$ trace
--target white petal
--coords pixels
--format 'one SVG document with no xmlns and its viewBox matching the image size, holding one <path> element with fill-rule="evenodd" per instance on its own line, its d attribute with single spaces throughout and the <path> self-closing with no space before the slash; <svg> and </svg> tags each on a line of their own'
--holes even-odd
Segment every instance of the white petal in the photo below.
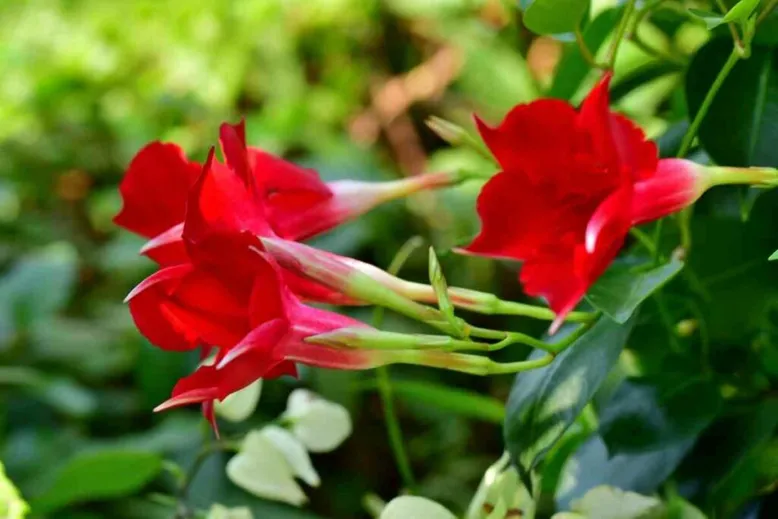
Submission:
<svg viewBox="0 0 778 519">
<path fill-rule="evenodd" d="M 352 432 L 352 422 L 347 410 L 341 405 L 327 401 L 306 390 L 299 389 L 292 392 L 289 398 L 286 411 L 283 417 L 291 422 L 293 434 L 312 452 L 329 452 L 338 447 Z"/>
<path fill-rule="evenodd" d="M 206 519 L 254 519 L 250 509 L 246 507 L 229 508 L 219 504 L 214 504 L 210 509 Z"/>
<path fill-rule="evenodd" d="M 389 502 L 380 515 L 379 519 L 457 519 L 454 515 L 440 504 L 425 498 L 416 496 L 402 496 L 396 498 Z"/>
<path fill-rule="evenodd" d="M 244 388 L 230 395 L 222 401 L 216 401 L 214 407 L 216 413 L 221 417 L 230 422 L 240 422 L 248 418 L 255 410 L 260 398 L 262 386 L 262 379 L 258 380 Z"/>
<path fill-rule="evenodd" d="M 587 517 L 602 519 L 648 519 L 661 516 L 664 507 L 657 498 L 645 496 L 632 492 L 628 492 L 612 487 L 602 485 L 589 490 L 581 499 L 573 501 L 571 505 L 572 510 Z"/>
<path fill-rule="evenodd" d="M 308 499 L 295 480 L 293 472 L 284 455 L 277 447 L 258 431 L 251 431 L 245 438 L 240 452 L 227 463 L 226 472 L 228 477 L 234 484 L 259 497 L 288 503 L 297 506 L 301 505 Z"/>
<path fill-rule="evenodd" d="M 291 433 L 287 429 L 272 425 L 264 427 L 260 433 L 268 440 L 275 445 L 278 450 L 283 453 L 294 474 L 311 486 L 316 487 L 320 485 L 320 479 L 312 464 L 310 457 L 304 445 Z"/>
</svg>

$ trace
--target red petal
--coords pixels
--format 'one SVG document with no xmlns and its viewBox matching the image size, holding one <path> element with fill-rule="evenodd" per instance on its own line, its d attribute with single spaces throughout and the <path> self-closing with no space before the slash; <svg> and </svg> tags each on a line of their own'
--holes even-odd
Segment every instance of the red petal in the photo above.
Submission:
<svg viewBox="0 0 778 519">
<path fill-rule="evenodd" d="M 200 167 L 197 163 L 189 161 L 177 145 L 158 142 L 153 142 L 141 149 L 132 160 L 119 188 L 123 201 L 123 208 L 113 220 L 116 224 L 141 235 L 151 238 L 165 231 L 174 225 L 183 221 L 186 205 L 188 190 L 199 174 Z"/>
<path fill-rule="evenodd" d="M 658 162 L 658 149 L 654 142 L 646 140 L 643 131 L 627 118 L 619 114 L 611 113 L 610 124 L 613 137 L 613 141 L 619 157 L 620 163 L 630 171 L 633 182 L 649 178 L 655 173 Z"/>
<path fill-rule="evenodd" d="M 580 126 L 587 131 L 595 156 L 606 168 L 610 174 L 623 181 L 626 174 L 626 180 L 631 180 L 626 169 L 622 169 L 614 140 L 609 103 L 609 94 L 608 89 L 612 74 L 607 72 L 601 80 L 590 92 L 584 100 L 581 106 L 578 118 Z"/>
<path fill-rule="evenodd" d="M 167 350 L 190 350 L 202 343 L 211 345 L 228 346 L 236 343 L 246 332 L 248 325 L 246 311 L 242 312 L 226 288 L 208 274 L 194 270 L 191 265 L 185 264 L 162 269 L 139 284 L 127 297 L 132 315 L 137 327 L 153 344 Z"/>
<path fill-rule="evenodd" d="M 264 363 L 275 365 L 274 359 L 278 359 L 274 352 L 285 339 L 290 330 L 290 323 L 285 318 L 281 317 L 259 324 L 244 337 L 234 347 L 222 349 L 216 359 L 215 367 L 220 370 L 245 357 L 250 356 L 254 362 L 262 357 Z M 264 372 L 256 378 L 264 376 Z"/>
<path fill-rule="evenodd" d="M 157 263 L 162 266 L 184 263 L 189 261 L 187 253 L 182 236 L 184 223 L 182 222 L 162 233 L 154 237 L 145 244 L 140 250 L 140 254 L 145 255 Z"/>
<path fill-rule="evenodd" d="M 476 121 L 480 134 L 504 171 L 521 172 L 534 182 L 549 180 L 548 175 L 566 175 L 569 168 L 560 166 L 574 161 L 580 142 L 580 132 L 577 127 L 577 113 L 570 105 L 562 101 L 553 99 L 543 99 L 527 104 L 516 106 L 509 112 L 499 126 L 494 128 L 488 126 L 476 116 Z"/>
<path fill-rule="evenodd" d="M 227 164 L 241 180 L 246 188 L 250 191 L 253 187 L 254 180 L 252 175 L 246 148 L 245 137 L 245 121 L 241 119 L 241 122 L 235 125 L 230 125 L 225 123 L 220 126 L 220 144 Z"/>
<path fill-rule="evenodd" d="M 525 177 L 507 172 L 502 172 L 489 180 L 483 188 L 478 198 L 477 208 L 482 224 L 481 232 L 465 250 L 472 253 L 500 258 L 525 259 L 547 243 L 556 241 L 572 229 L 582 228 L 582 224 L 564 201 L 556 199 L 552 191 L 543 185 L 534 185 Z"/>
<path fill-rule="evenodd" d="M 264 210 L 253 201 L 246 187 L 233 171 L 214 161 L 212 149 L 201 173 L 190 192 L 183 234 L 185 240 L 192 245 L 216 233 L 238 233 L 244 231 L 259 235 L 265 235 L 271 232 L 264 217 Z"/>
<path fill-rule="evenodd" d="M 301 167 L 254 147 L 248 147 L 247 151 L 254 178 L 261 193 L 273 204 L 299 206 L 308 206 L 331 197 L 331 193 L 326 183 L 322 181 L 315 170 Z M 290 197 L 289 201 L 284 200 L 285 195 Z M 279 196 L 279 200 L 274 199 Z"/>
</svg>

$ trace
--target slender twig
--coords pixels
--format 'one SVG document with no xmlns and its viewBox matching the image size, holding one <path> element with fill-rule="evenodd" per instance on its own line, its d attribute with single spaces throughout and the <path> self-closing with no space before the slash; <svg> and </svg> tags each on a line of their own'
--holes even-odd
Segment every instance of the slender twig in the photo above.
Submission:
<svg viewBox="0 0 778 519">
<path fill-rule="evenodd" d="M 621 43 L 627 30 L 631 16 L 635 8 L 636 0 L 628 0 L 625 6 L 623 15 L 614 35 L 614 39 L 611 46 L 606 62 L 609 69 L 613 69 L 617 55 L 618 50 Z"/>
<path fill-rule="evenodd" d="M 630 233 L 642 246 L 646 248 L 649 253 L 654 257 L 656 256 L 657 252 L 657 248 L 654 240 L 641 230 L 635 227 L 630 229 Z"/>
<path fill-rule="evenodd" d="M 582 57 L 587 64 L 592 68 L 597 69 L 607 69 L 607 65 L 602 64 L 597 62 L 596 59 L 587 45 L 584 39 L 580 26 L 575 28 L 574 33 L 576 42 Z"/>
<path fill-rule="evenodd" d="M 757 26 L 763 22 L 775 9 L 778 4 L 778 0 L 770 0 L 759 14 L 756 20 L 756 24 Z"/>
<path fill-rule="evenodd" d="M 377 387 L 381 399 L 384 412 L 384 418 L 391 449 L 400 475 L 406 488 L 411 489 L 415 487 L 415 479 L 408 455 L 405 449 L 403 435 L 395 409 L 391 380 L 388 367 L 382 366 L 376 368 Z M 387 270 L 391 275 L 396 275 L 413 252 L 423 244 L 423 238 L 416 236 L 405 242 L 393 259 Z M 374 310 L 373 319 L 374 327 L 379 328 L 383 320 L 384 312 L 383 308 L 379 306 Z"/>
<path fill-rule="evenodd" d="M 737 49 L 741 49 L 741 50 L 745 48 L 737 30 L 735 23 L 730 22 L 727 24 Z M 716 0 L 717 5 L 723 14 L 725 14 L 729 11 L 723 0 Z"/>
<path fill-rule="evenodd" d="M 736 43 L 731 52 L 727 60 L 715 79 L 690 125 L 682 141 L 681 146 L 677 154 L 678 157 L 684 157 L 688 152 L 700 126 L 712 104 L 719 90 L 735 65 L 741 56 Z"/>
</svg>

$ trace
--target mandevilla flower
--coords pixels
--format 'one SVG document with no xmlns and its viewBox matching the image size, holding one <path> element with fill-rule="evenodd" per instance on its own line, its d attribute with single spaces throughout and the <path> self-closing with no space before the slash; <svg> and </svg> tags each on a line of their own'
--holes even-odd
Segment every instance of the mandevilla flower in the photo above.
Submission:
<svg viewBox="0 0 778 519">
<path fill-rule="evenodd" d="M 562 100 L 544 99 L 513 108 L 499 126 L 492 128 L 477 118 L 480 134 L 503 170 L 485 184 L 478 198 L 477 208 L 482 224 L 481 232 L 463 251 L 485 256 L 523 260 L 520 278 L 528 295 L 545 297 L 557 316 L 551 331 L 556 329 L 617 255 L 631 226 L 660 218 L 691 205 L 712 185 L 735 183 L 776 184 L 776 171 L 765 168 L 744 169 L 705 167 L 683 159 L 658 159 L 656 145 L 646 140 L 641 130 L 625 117 L 610 111 L 608 89 L 610 75 L 606 75 L 587 97 L 578 111 Z"/>
<path fill-rule="evenodd" d="M 254 147 L 245 146 L 245 126 L 242 122 L 236 125 L 222 124 L 220 131 L 220 141 L 227 163 L 252 190 L 256 196 L 252 203 L 259 204 L 272 232 L 285 239 L 302 240 L 327 231 L 340 224 L 355 218 L 382 203 L 426 189 L 448 186 L 460 181 L 459 175 L 447 173 L 432 173 L 389 182 L 364 182 L 347 180 L 324 183 L 315 170 L 300 167 Z M 200 175 L 201 165 L 188 159 L 176 144 L 153 142 L 139 151 L 132 161 L 120 186 L 124 207 L 114 219 L 116 224 L 152 240 L 152 244 L 144 248 L 145 253 L 157 261 L 165 264 L 180 257 L 183 223 L 190 188 Z M 217 161 L 213 166 L 216 170 L 228 168 Z"/>
</svg>

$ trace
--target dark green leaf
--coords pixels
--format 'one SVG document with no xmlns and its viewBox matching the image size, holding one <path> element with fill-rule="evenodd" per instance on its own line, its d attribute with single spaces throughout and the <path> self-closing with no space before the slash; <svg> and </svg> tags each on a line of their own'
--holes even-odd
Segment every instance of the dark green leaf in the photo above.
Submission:
<svg viewBox="0 0 778 519">
<path fill-rule="evenodd" d="M 582 56 L 580 50 L 577 45 L 568 45 L 557 67 L 552 86 L 548 92 L 548 96 L 567 100 L 571 99 L 591 71 L 591 67 Z M 602 12 L 587 26 L 583 33 L 583 39 L 593 55 L 597 52 L 611 33 L 621 17 L 622 8 L 612 8 Z"/>
<path fill-rule="evenodd" d="M 610 455 L 603 439 L 599 436 L 594 436 L 586 442 L 576 455 L 568 461 L 563 472 L 562 480 L 567 482 L 567 486 L 561 487 L 556 497 L 557 506 L 561 509 L 569 509 L 570 502 L 581 497 L 589 490 L 600 485 L 611 485 L 622 489 L 649 495 L 656 491 L 657 487 L 673 472 L 693 444 L 692 438 L 665 444 L 655 449 L 633 454 L 622 454 Z"/>
<path fill-rule="evenodd" d="M 538 34 L 547 35 L 572 32 L 578 27 L 589 7 L 589 0 L 530 0 L 520 2 L 524 11 L 523 22 L 527 28 Z"/>
<path fill-rule="evenodd" d="M 686 378 L 666 383 L 652 384 L 645 380 L 632 380 L 622 383 L 600 414 L 600 432 L 611 455 L 619 453 L 640 452 L 656 449 L 680 440 L 696 437 L 715 417 L 721 405 L 721 398 L 716 386 L 707 380 Z"/>
<path fill-rule="evenodd" d="M 504 404 L 500 400 L 473 392 L 427 381 L 395 380 L 392 384 L 392 389 L 399 397 L 415 404 L 419 403 L 429 405 L 452 414 L 499 424 L 503 422 L 505 414 Z"/>
<path fill-rule="evenodd" d="M 778 166 L 778 147 L 774 145 L 778 137 L 778 66 L 775 53 L 770 48 L 754 45 L 750 57 L 737 63 L 722 85 L 700 127 L 698 134 L 702 145 L 715 162 L 729 166 Z M 728 38 L 715 38 L 700 49 L 692 60 L 686 79 L 686 94 L 691 117 L 697 113 L 706 95 L 731 51 L 733 42 Z"/>
<path fill-rule="evenodd" d="M 134 494 L 156 477 L 162 466 L 162 459 L 158 454 L 150 452 L 122 450 L 107 450 L 79 454 L 64 465 L 58 473 L 51 487 L 31 503 L 33 512 L 38 515 L 44 515 L 76 503 L 88 501 L 109 500 Z"/>
<path fill-rule="evenodd" d="M 591 287 L 586 298 L 596 307 L 620 323 L 625 323 L 641 303 L 669 281 L 683 268 L 683 262 L 673 259 L 668 263 L 662 266 L 648 271 L 636 273 L 634 268 L 625 267 L 617 265 L 612 267 L 602 275 L 598 281 Z"/>
<path fill-rule="evenodd" d="M 634 323 L 630 321 L 621 325 L 603 316 L 592 328 L 555 359 L 550 366 L 517 375 L 507 406 L 505 429 L 506 446 L 515 462 L 525 471 L 535 467 L 546 453 L 556 442 L 581 412 L 616 362 Z"/>
</svg>

